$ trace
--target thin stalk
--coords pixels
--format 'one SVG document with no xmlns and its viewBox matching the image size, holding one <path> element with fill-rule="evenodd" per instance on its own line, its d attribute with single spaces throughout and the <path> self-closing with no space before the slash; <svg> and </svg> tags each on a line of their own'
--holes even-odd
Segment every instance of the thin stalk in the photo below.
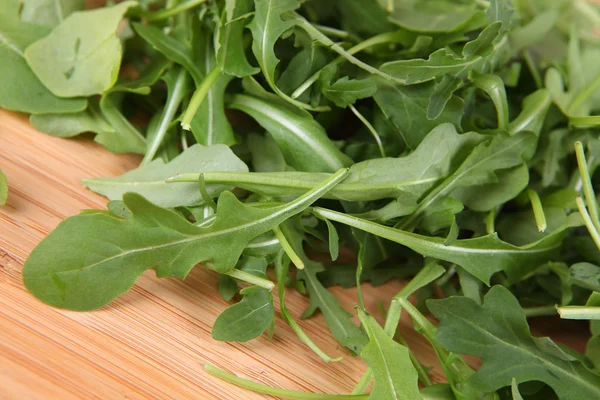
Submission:
<svg viewBox="0 0 600 400">
<path fill-rule="evenodd" d="M 570 116 L 569 119 L 569 125 L 573 127 L 582 127 L 595 126 L 600 125 L 600 116 Z"/>
<path fill-rule="evenodd" d="M 205 364 L 204 368 L 206 372 L 222 380 L 242 388 L 250 390 L 255 392 L 283 398 L 295 400 L 357 400 L 362 399 L 367 400 L 370 394 L 360 395 L 326 394 L 312 393 L 288 390 L 266 386 L 246 379 L 241 378 L 226 372 L 210 364 Z"/>
<path fill-rule="evenodd" d="M 199 185 L 199 190 L 201 194 L 201 196 L 205 203 L 209 206 L 216 212 L 217 208 L 217 206 L 215 202 L 210 196 L 207 191 L 205 182 L 204 178 L 204 174 L 201 173 L 199 177 L 198 183 Z"/>
<path fill-rule="evenodd" d="M 400 299 L 405 299 L 417 290 L 430 283 L 432 277 L 438 278 L 443 272 L 443 268 L 434 262 L 428 262 L 418 274 L 402 289 L 394 296 L 391 302 L 390 307 L 387 313 L 383 329 L 387 336 L 393 337 L 397 332 L 403 306 Z M 369 385 L 373 377 L 372 369 L 368 368 L 363 376 L 355 388 L 352 393 L 362 393 Z M 422 381 L 425 385 L 432 383 L 425 371 Z M 420 365 L 419 361 L 415 357 L 413 361 Z"/>
<path fill-rule="evenodd" d="M 346 39 L 351 37 L 351 34 L 349 32 L 339 29 L 317 24 L 313 24 L 313 26 L 324 34 L 329 36 L 338 37 L 336 38 Z"/>
<path fill-rule="evenodd" d="M 349 106 L 352 111 L 367 128 L 375 140 L 379 149 L 380 154 L 382 158 L 386 158 L 386 154 L 381 140 L 378 134 L 375 129 L 372 125 L 354 106 L 355 105 L 350 104 Z"/>
<path fill-rule="evenodd" d="M 556 310 L 562 319 L 585 320 L 600 320 L 600 307 L 588 306 L 565 306 L 561 307 L 556 307 Z"/>
<path fill-rule="evenodd" d="M 547 223 L 545 215 L 541 201 L 539 196 L 537 192 L 529 188 L 527 191 L 534 215 L 534 216 L 539 232 L 545 232 L 547 227 Z"/>
<path fill-rule="evenodd" d="M 276 237 L 279 241 L 282 248 L 288 256 L 293 264 L 299 269 L 304 269 L 304 263 L 294 250 L 285 236 L 279 227 L 274 227 L 273 231 Z"/>
<path fill-rule="evenodd" d="M 533 78 L 537 88 L 539 89 L 543 88 L 543 83 L 539 70 L 536 65 L 534 60 L 533 59 L 529 50 L 524 50 L 523 53 L 523 57 L 526 64 Z"/>
<path fill-rule="evenodd" d="M 198 87 L 193 95 L 189 105 L 186 110 L 182 118 L 181 125 L 184 130 L 191 130 L 191 121 L 204 100 L 213 84 L 222 74 L 220 67 L 216 64 L 206 76 Z"/>
<path fill-rule="evenodd" d="M 485 219 L 486 233 L 488 234 L 492 234 L 496 231 L 495 230 L 496 208 L 494 208 L 486 215 Z"/>
<path fill-rule="evenodd" d="M 555 306 L 541 306 L 543 307 L 539 307 L 525 308 L 523 310 L 526 317 L 527 318 L 537 317 L 544 316 L 552 316 L 557 314 L 557 311 Z"/>
<path fill-rule="evenodd" d="M 387 0 L 386 3 L 386 12 L 391 13 L 393 13 L 395 8 L 395 4 L 394 0 Z"/>
<path fill-rule="evenodd" d="M 573 100 L 569 106 L 567 110 L 567 114 L 570 115 L 574 113 L 576 109 L 590 97 L 597 89 L 600 84 L 600 75 L 598 75 L 591 84 L 587 85 L 584 90 L 581 91 Z"/>
<path fill-rule="evenodd" d="M 170 93 L 166 106 L 163 112 L 155 134 L 141 163 L 142 166 L 152 161 L 161 145 L 168 130 L 169 125 L 173 119 L 182 100 L 184 95 L 184 88 L 186 87 L 189 77 L 186 71 L 180 67 L 175 67 L 180 69 L 174 85 L 172 93 Z"/>
<path fill-rule="evenodd" d="M 353 55 L 370 47 L 380 44 L 392 42 L 396 41 L 396 37 L 393 32 L 377 35 L 357 44 L 346 51 L 346 54 Z M 338 57 L 316 72 L 304 82 L 292 93 L 291 97 L 295 99 L 302 95 L 319 77 L 322 71 L 327 68 L 338 64 L 347 59 L 342 56 L 338 56 Z"/>
<path fill-rule="evenodd" d="M 599 208 L 591 181 L 591 178 L 584 150 L 583 145 L 579 140 L 575 144 L 575 150 L 578 166 L 580 172 L 586 204 L 594 226 L 596 231 L 600 231 L 600 225 Z"/>
<path fill-rule="evenodd" d="M 181 143 L 182 149 L 183 151 L 187 150 L 189 146 L 188 144 L 187 135 L 185 131 L 182 131 L 181 134 Z"/>
<path fill-rule="evenodd" d="M 485 74 L 476 74 L 472 80 L 473 84 L 478 88 L 484 91 L 491 99 L 495 107 L 497 115 L 498 129 L 506 131 L 508 130 L 509 120 L 509 115 L 507 98 L 504 84 L 501 78 L 497 75 Z"/>
<path fill-rule="evenodd" d="M 596 228 L 586 208 L 582 198 L 580 196 L 576 198 L 577 207 L 579 211 L 590 234 L 596 245 L 600 250 L 600 233 Z"/>
<path fill-rule="evenodd" d="M 224 274 L 236 279 L 258 286 L 264 288 L 268 290 L 272 290 L 275 286 L 274 282 L 267 279 L 261 278 L 238 269 L 234 269 L 229 271 Z M 208 269 L 212 271 L 217 271 L 211 263 L 203 263 L 204 268 Z"/>
<path fill-rule="evenodd" d="M 157 11 L 151 12 L 145 12 L 141 14 L 142 18 L 148 21 L 158 21 L 163 20 L 196 7 L 206 2 L 208 0 L 191 0 L 178 4 L 172 7 Z"/>
<path fill-rule="evenodd" d="M 282 249 L 278 254 L 275 261 L 275 270 L 277 279 L 278 293 L 280 304 L 281 314 L 284 319 L 296 334 L 298 338 L 326 362 L 334 362 L 341 361 L 343 357 L 333 358 L 329 356 L 317 346 L 314 342 L 303 330 L 289 312 L 285 303 L 285 281 L 288 276 L 289 268 L 289 261 L 284 259 L 285 253 Z"/>
</svg>

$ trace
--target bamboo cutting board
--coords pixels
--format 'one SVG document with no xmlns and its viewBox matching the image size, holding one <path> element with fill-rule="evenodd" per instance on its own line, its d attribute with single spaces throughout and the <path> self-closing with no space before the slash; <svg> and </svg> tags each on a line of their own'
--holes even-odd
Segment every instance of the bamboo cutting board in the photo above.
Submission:
<svg viewBox="0 0 600 400">
<path fill-rule="evenodd" d="M 298 390 L 331 393 L 349 393 L 366 368 L 360 357 L 352 357 L 332 339 L 321 315 L 299 323 L 330 356 L 345 355 L 339 363 L 324 363 L 297 339 L 289 327 L 278 317 L 273 343 L 264 337 L 245 343 L 221 343 L 210 338 L 211 327 L 219 313 L 229 305 L 216 291 L 217 274 L 196 267 L 185 280 L 157 279 L 152 271 L 145 273 L 130 292 L 98 311 L 82 313 L 51 308 L 35 299 L 23 286 L 21 274 L 22 265 L 33 247 L 62 220 L 84 208 L 104 208 L 107 200 L 83 188 L 80 179 L 86 177 L 117 176 L 136 166 L 140 158 L 130 155 L 114 155 L 96 144 L 90 138 L 60 139 L 37 132 L 23 115 L 0 110 L 0 168 L 6 174 L 9 184 L 8 204 L 0 208 L 0 399 L 62 399 L 212 399 L 241 400 L 270 398 L 239 389 L 206 374 L 201 366 L 208 362 L 239 375 L 268 385 Z M 374 289 L 365 284 L 365 292 L 368 308 L 377 315 L 376 303 L 379 299 L 386 304 L 402 285 L 393 283 Z M 406 336 L 410 346 L 426 365 L 436 365 L 435 357 L 421 338 L 413 333 Z M 297 318 L 308 304 L 307 299 L 297 293 L 288 291 L 288 307 Z M 356 301 L 356 291 L 333 288 L 333 292 L 350 312 Z M 408 332 L 410 321 L 403 318 L 403 330 Z M 433 371 L 434 379 L 441 380 L 440 370 Z"/>
</svg>

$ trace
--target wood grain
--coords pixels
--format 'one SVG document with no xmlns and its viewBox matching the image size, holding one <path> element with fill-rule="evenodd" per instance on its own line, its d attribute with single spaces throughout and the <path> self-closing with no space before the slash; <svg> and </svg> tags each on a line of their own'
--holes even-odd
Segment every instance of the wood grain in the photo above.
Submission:
<svg viewBox="0 0 600 400">
<path fill-rule="evenodd" d="M 7 176 L 10 191 L 7 205 L 0 209 L 0 399 L 262 399 L 267 397 L 254 394 L 219 381 L 203 372 L 202 365 L 208 362 L 237 374 L 269 385 L 298 390 L 332 393 L 348 393 L 363 373 L 365 366 L 359 357 L 351 357 L 331 337 L 320 315 L 300 323 L 310 336 L 332 356 L 345 355 L 342 362 L 325 364 L 297 339 L 289 327 L 279 318 L 273 343 L 263 337 L 246 343 L 223 343 L 214 341 L 210 335 L 211 327 L 219 313 L 229 305 L 215 290 L 217 275 L 197 266 L 184 281 L 173 279 L 157 279 L 152 272 L 145 273 L 132 290 L 104 308 L 95 312 L 79 313 L 52 308 L 36 300 L 23 286 L 20 272 L 27 255 L 40 240 L 62 220 L 84 208 L 103 208 L 107 200 L 83 188 L 80 181 L 84 177 L 116 176 L 136 166 L 138 156 L 111 154 L 88 138 L 60 139 L 39 133 L 29 125 L 26 116 L 0 110 L 0 167 Z M 423 340 L 410 329 L 410 321 L 404 317 L 402 328 L 411 347 L 426 365 L 436 365 L 435 358 Z M 386 302 L 402 287 L 398 282 L 373 289 L 365 284 L 367 306 L 375 313 L 377 300 Z M 308 304 L 306 298 L 290 291 L 288 297 L 290 311 L 298 317 Z M 356 302 L 356 291 L 333 288 L 333 292 L 349 311 Z M 440 370 L 433 370 L 434 379 L 441 380 Z"/>
</svg>

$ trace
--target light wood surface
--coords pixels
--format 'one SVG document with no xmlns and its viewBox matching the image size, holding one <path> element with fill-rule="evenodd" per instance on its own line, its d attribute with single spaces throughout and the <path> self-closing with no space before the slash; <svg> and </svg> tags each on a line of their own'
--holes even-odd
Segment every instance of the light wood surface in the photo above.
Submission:
<svg viewBox="0 0 600 400">
<path fill-rule="evenodd" d="M 196 267 L 184 281 L 173 279 L 157 279 L 152 271 L 145 273 L 130 292 L 98 311 L 81 313 L 52 308 L 40 302 L 27 292 L 22 283 L 21 270 L 26 257 L 38 242 L 62 220 L 84 208 L 103 208 L 107 200 L 83 188 L 80 181 L 84 177 L 117 176 L 136 166 L 139 157 L 112 154 L 88 138 L 59 139 L 35 131 L 23 115 L 0 110 L 0 167 L 9 180 L 8 204 L 0 209 L 0 399 L 62 399 L 262 399 L 270 397 L 257 395 L 222 382 L 206 374 L 201 366 L 208 362 L 239 375 L 269 385 L 298 390 L 332 393 L 348 393 L 362 374 L 366 366 L 359 357 L 352 357 L 332 339 L 320 315 L 299 323 L 330 356 L 345 355 L 342 362 L 325 364 L 297 339 L 289 327 L 278 317 L 273 343 L 264 337 L 245 343 L 221 343 L 210 338 L 211 327 L 219 313 L 229 305 L 216 291 L 217 274 Z M 436 365 L 435 358 L 423 340 L 410 329 L 408 318 L 403 318 L 402 327 L 410 346 L 426 365 Z M 398 282 L 373 289 L 365 284 L 367 306 L 377 316 L 376 305 L 378 299 L 386 303 L 401 286 Z M 298 317 L 308 304 L 307 299 L 289 290 L 289 309 Z M 356 302 L 356 291 L 333 288 L 333 292 L 349 311 Z M 440 370 L 433 370 L 433 379 L 441 380 Z"/>
</svg>

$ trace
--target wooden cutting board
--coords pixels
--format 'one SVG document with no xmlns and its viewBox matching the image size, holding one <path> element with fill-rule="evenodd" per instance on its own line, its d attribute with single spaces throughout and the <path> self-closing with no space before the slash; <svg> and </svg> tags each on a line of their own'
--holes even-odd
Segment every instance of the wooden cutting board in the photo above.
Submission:
<svg viewBox="0 0 600 400">
<path fill-rule="evenodd" d="M 270 398 L 239 389 L 210 376 L 203 371 L 203 364 L 210 363 L 244 377 L 269 385 L 297 390 L 330 393 L 349 393 L 366 368 L 360 357 L 352 357 L 332 339 L 321 315 L 299 322 L 308 334 L 331 356 L 345 356 L 341 362 L 326 364 L 298 340 L 289 327 L 278 317 L 273 342 L 264 337 L 245 343 L 224 343 L 213 340 L 210 334 L 215 318 L 229 305 L 216 291 L 217 274 L 198 267 L 184 280 L 156 278 L 151 270 L 145 273 L 130 292 L 98 311 L 81 313 L 52 308 L 36 300 L 23 286 L 21 274 L 22 265 L 33 247 L 61 221 L 85 208 L 103 208 L 107 200 L 83 188 L 80 179 L 86 177 L 117 176 L 136 166 L 140 159 L 132 155 L 115 155 L 93 142 L 90 138 L 60 139 L 37 132 L 28 122 L 25 115 L 0 110 L 0 168 L 6 174 L 9 184 L 8 204 L 0 208 L 0 399 L 112 399 L 259 399 Z M 436 365 L 435 357 L 424 341 L 410 329 L 410 321 L 404 317 L 402 329 L 410 346 L 426 365 Z M 388 302 L 401 286 L 396 282 L 374 289 L 365 284 L 367 307 L 377 316 L 377 301 Z M 307 299 L 298 293 L 288 291 L 288 308 L 298 317 L 308 304 Z M 350 312 L 357 300 L 356 291 L 333 288 L 332 292 Z M 433 378 L 441 381 L 440 369 L 434 369 Z"/>
</svg>

